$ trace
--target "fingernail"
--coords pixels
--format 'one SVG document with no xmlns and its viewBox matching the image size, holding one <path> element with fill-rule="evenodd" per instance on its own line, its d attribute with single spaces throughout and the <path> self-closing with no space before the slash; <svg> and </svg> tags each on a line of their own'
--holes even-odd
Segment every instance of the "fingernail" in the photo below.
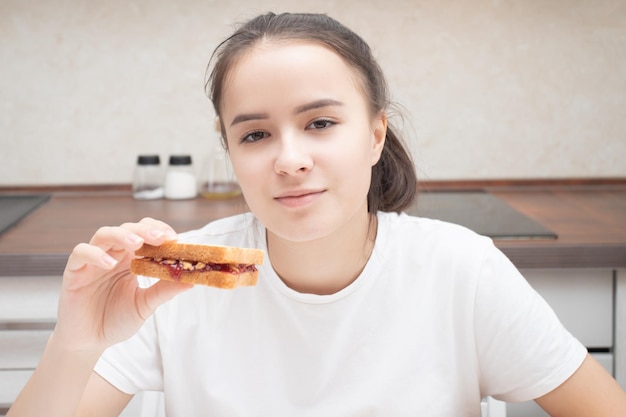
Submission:
<svg viewBox="0 0 626 417">
<path fill-rule="evenodd" d="M 113 267 L 117 265 L 118 261 L 109 255 L 107 254 L 106 254 L 102 256 L 102 258 L 103 262 L 108 266 Z"/>
<path fill-rule="evenodd" d="M 131 242 L 135 244 L 141 243 L 143 242 L 143 238 L 133 233 L 132 233 L 127 236 L 127 239 Z"/>
</svg>

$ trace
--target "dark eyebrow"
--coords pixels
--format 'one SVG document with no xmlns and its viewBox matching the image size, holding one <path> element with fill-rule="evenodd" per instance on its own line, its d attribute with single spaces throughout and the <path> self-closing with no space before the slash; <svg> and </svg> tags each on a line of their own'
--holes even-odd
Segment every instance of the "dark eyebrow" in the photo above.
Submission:
<svg viewBox="0 0 626 417">
<path fill-rule="evenodd" d="M 231 123 L 231 127 L 236 124 L 241 123 L 246 121 L 255 120 L 268 119 L 269 115 L 266 113 L 252 113 L 248 114 L 240 114 L 235 117 Z"/>
<path fill-rule="evenodd" d="M 299 114 L 308 111 L 324 107 L 335 106 L 341 106 L 344 104 L 338 100 L 330 99 L 322 99 L 296 107 L 294 114 Z"/>
<path fill-rule="evenodd" d="M 330 99 L 321 99 L 296 107 L 294 114 L 300 114 L 312 110 L 324 107 L 335 106 L 340 106 L 344 104 L 338 100 Z M 252 120 L 259 120 L 268 119 L 269 115 L 266 113 L 244 113 L 236 116 L 231 123 L 231 127 L 236 124 Z"/>
</svg>

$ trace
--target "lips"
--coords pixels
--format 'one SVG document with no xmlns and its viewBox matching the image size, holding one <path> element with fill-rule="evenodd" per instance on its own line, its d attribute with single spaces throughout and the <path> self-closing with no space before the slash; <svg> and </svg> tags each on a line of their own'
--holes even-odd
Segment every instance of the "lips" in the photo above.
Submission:
<svg viewBox="0 0 626 417">
<path fill-rule="evenodd" d="M 302 207 L 312 203 L 318 199 L 326 190 L 293 190 L 280 194 L 274 199 L 281 204 L 287 207 Z"/>
</svg>

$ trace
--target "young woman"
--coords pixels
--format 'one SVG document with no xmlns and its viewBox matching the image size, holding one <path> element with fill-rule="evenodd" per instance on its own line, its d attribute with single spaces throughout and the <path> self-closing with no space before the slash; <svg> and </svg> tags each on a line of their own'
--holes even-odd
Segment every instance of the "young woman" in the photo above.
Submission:
<svg viewBox="0 0 626 417">
<path fill-rule="evenodd" d="M 555 315 L 491 241 L 459 226 L 400 214 L 413 199 L 417 183 L 411 160 L 386 119 L 388 100 L 384 78 L 367 45 L 357 35 L 325 15 L 266 14 L 249 21 L 219 47 L 207 87 L 221 122 L 223 136 L 250 211 L 177 236 L 167 224 L 151 219 L 98 230 L 88 244 L 78 244 L 70 256 L 64 276 L 57 325 L 35 373 L 10 411 L 8 416 L 115 416 L 136 392 L 147 390 L 164 391 L 167 416 L 480 416 L 480 398 L 489 395 L 508 401 L 535 400 L 553 416 L 626 416 L 626 396 L 615 381 L 560 324 Z M 185 241 L 263 248 L 268 256 L 256 287 L 229 291 L 162 281 L 141 289 L 128 269 L 134 251 L 145 242 L 155 245 L 176 238 Z"/>
</svg>

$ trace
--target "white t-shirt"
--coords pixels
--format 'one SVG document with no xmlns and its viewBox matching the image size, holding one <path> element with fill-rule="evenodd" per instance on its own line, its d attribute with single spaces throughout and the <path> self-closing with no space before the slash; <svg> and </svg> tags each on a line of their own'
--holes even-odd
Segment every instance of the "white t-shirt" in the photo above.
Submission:
<svg viewBox="0 0 626 417">
<path fill-rule="evenodd" d="M 379 213 L 378 232 L 374 250 L 362 274 L 351 285 L 332 295 L 301 294 L 288 288 L 273 271 L 270 258 L 260 268 L 258 286 L 227 291 L 198 285 L 161 306 L 134 337 L 107 350 L 94 370 L 123 392 L 134 393 L 144 390 L 164 391 L 166 412 L 169 417 L 210 416 L 480 416 L 480 399 L 487 394 L 506 401 L 529 400 L 545 394 L 564 382 L 581 365 L 587 350 L 566 331 L 543 299 L 535 292 L 491 240 L 454 224 L 392 213 Z M 250 213 L 224 219 L 180 236 L 183 241 L 253 247 L 266 250 L 265 229 Z"/>
</svg>

